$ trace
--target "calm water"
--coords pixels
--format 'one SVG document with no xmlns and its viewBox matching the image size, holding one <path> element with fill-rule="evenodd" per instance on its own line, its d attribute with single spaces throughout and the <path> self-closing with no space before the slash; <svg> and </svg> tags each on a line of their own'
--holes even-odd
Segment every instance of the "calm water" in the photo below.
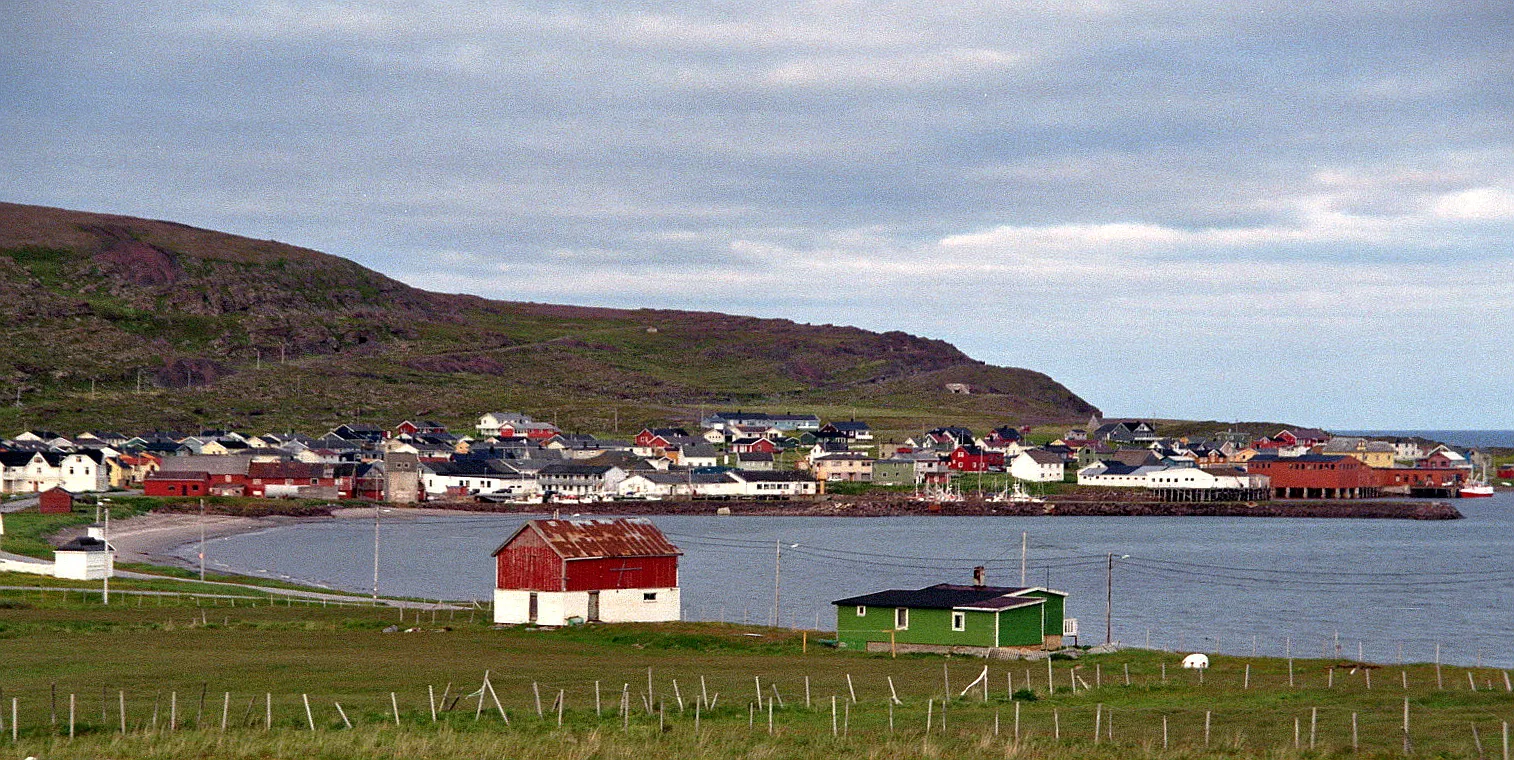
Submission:
<svg viewBox="0 0 1514 760">
<path fill-rule="evenodd" d="M 1514 430 L 1377 430 L 1375 431 L 1342 431 L 1342 435 L 1359 435 L 1385 437 L 1420 437 L 1428 440 L 1444 442 L 1456 446 L 1475 448 L 1497 447 L 1514 448 Z"/>
<path fill-rule="evenodd" d="M 686 552 L 681 565 L 685 617 L 768 623 L 773 615 L 775 541 L 782 543 L 780 616 L 784 625 L 812 626 L 833 616 L 830 600 L 886 588 L 969 581 L 973 565 L 987 565 L 990 584 L 1019 585 L 1021 532 L 1029 533 L 1028 583 L 1069 591 L 1068 614 L 1080 619 L 1084 644 L 1104 640 L 1107 555 L 1113 553 L 1114 638 L 1130 644 L 1236 653 L 1282 654 L 1290 636 L 1293 652 L 1321 656 L 1338 632 L 1342 655 L 1355 658 L 1359 641 L 1367 659 L 1396 662 L 1400 646 L 1408 660 L 1430 660 L 1439 641 L 1446 661 L 1514 667 L 1514 494 L 1503 492 L 1494 498 L 1456 502 L 1468 519 L 1445 522 L 1236 518 L 993 518 L 911 517 L 862 519 L 673 517 L 653 518 Z M 492 582 L 491 551 L 525 519 L 519 516 L 390 517 L 381 525 L 380 588 L 382 593 L 437 598 L 489 598 Z M 211 567 L 317 582 L 349 591 L 369 591 L 372 583 L 373 524 L 359 520 L 330 520 L 214 540 L 206 553 Z"/>
</svg>

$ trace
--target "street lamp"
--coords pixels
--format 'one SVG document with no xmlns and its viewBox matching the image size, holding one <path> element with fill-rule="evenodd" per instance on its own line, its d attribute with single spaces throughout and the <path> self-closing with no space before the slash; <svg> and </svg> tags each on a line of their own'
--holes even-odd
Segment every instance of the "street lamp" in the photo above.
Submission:
<svg viewBox="0 0 1514 760">
<path fill-rule="evenodd" d="M 1114 563 L 1116 556 L 1109 552 L 1106 579 L 1106 644 L 1112 643 L 1112 578 Z M 1131 556 L 1130 555 L 1120 555 L 1118 559 L 1125 559 Z"/>
<path fill-rule="evenodd" d="M 102 580 L 102 605 L 109 605 L 109 579 L 113 569 L 113 563 L 109 538 L 109 524 L 110 510 L 109 506 L 112 501 L 108 498 L 101 498 L 96 503 L 104 507 L 104 524 L 102 530 L 102 539 L 104 546 L 105 571 Z"/>
<path fill-rule="evenodd" d="M 780 623 L 780 590 L 781 568 L 781 552 L 782 546 L 780 540 L 775 539 L 775 575 L 774 598 L 773 627 L 778 627 Z M 794 543 L 789 548 L 797 548 L 800 544 Z"/>
</svg>

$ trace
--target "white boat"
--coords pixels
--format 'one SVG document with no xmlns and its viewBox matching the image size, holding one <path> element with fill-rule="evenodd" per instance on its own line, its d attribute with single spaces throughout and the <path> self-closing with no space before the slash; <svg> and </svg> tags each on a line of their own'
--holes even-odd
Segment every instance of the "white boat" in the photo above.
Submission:
<svg viewBox="0 0 1514 760">
<path fill-rule="evenodd" d="M 1023 482 L 1017 481 L 1012 486 L 985 498 L 985 501 L 997 503 L 1002 502 L 1022 504 L 1033 503 L 1043 503 L 1044 499 L 1032 496 L 1026 491 Z"/>
</svg>

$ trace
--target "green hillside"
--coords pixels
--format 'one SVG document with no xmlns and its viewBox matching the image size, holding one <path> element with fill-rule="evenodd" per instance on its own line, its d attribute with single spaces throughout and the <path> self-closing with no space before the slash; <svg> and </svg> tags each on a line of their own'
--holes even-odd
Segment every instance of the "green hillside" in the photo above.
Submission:
<svg viewBox="0 0 1514 760">
<path fill-rule="evenodd" d="M 624 432 L 645 423 L 693 418 L 701 407 L 816 411 L 827 417 L 858 415 L 884 430 L 908 431 L 939 420 L 971 425 L 1084 421 L 1095 408 L 1043 373 L 984 365 L 947 343 L 904 334 L 700 312 L 612 309 L 500 301 L 418 290 L 339 257 L 272 241 L 257 240 L 165 222 L 0 202 L 0 432 L 39 426 L 70 433 L 87 428 L 185 429 L 214 425 L 261 431 L 292 428 L 318 432 L 342 420 L 389 424 L 420 415 L 452 424 L 468 423 L 482 411 L 523 409 L 567 428 L 603 433 Z M 972 394 L 951 394 L 948 383 L 968 384 Z"/>
</svg>

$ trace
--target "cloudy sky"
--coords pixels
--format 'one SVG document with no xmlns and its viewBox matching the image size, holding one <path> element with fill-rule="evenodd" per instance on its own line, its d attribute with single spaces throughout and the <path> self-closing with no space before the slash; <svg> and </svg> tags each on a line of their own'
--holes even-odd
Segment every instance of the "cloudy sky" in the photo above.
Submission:
<svg viewBox="0 0 1514 760">
<path fill-rule="evenodd" d="M 978 359 L 1048 371 L 1109 414 L 1276 420 L 1341 427 L 1514 427 L 1514 9 L 1506 2 L 1058 2 L 542 3 L 136 3 L 0 0 L 0 199 L 167 219 L 312 247 L 348 257 L 420 287 L 503 298 L 584 304 L 694 308 L 904 331 L 950 340 Z"/>
</svg>

